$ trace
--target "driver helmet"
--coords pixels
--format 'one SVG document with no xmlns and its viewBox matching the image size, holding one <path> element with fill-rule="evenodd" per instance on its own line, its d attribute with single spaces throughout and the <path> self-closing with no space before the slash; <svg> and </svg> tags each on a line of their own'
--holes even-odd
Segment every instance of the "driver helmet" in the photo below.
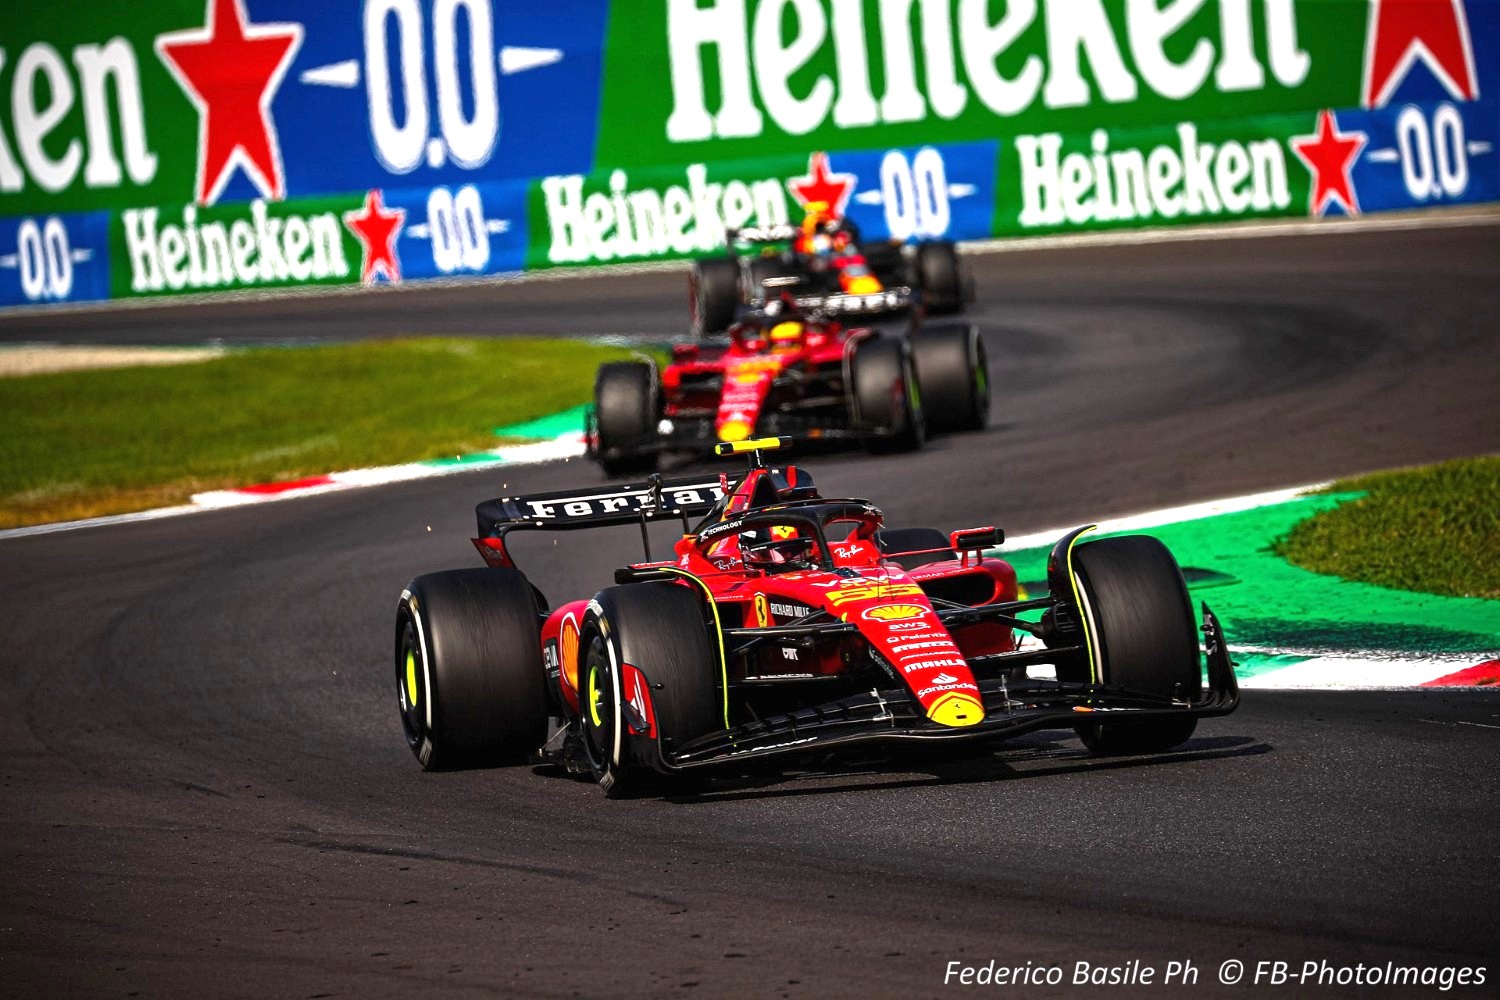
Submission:
<svg viewBox="0 0 1500 1000">
<path fill-rule="evenodd" d="M 799 320 L 788 320 L 776 324 L 771 328 L 769 336 L 772 350 L 791 350 L 799 346 L 803 338 L 804 332 L 803 323 Z"/>
<path fill-rule="evenodd" d="M 826 201 L 810 201 L 805 204 L 804 208 L 805 214 L 802 225 L 804 235 L 811 236 L 820 230 L 827 231 L 826 227 L 836 223 L 836 218 Z"/>
<path fill-rule="evenodd" d="M 766 531 L 752 530 L 740 534 L 740 551 L 742 560 L 747 567 L 772 572 L 778 572 L 811 566 L 815 558 L 815 547 L 813 539 L 801 537 L 795 528 L 777 526 Z"/>
</svg>

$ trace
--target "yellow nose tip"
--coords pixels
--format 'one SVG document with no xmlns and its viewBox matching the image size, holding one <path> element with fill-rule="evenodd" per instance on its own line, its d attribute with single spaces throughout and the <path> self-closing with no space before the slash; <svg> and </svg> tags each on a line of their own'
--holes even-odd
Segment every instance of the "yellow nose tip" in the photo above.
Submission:
<svg viewBox="0 0 1500 1000">
<path fill-rule="evenodd" d="M 937 699 L 928 711 L 928 718 L 941 725 L 958 728 L 978 724 L 984 718 L 984 711 L 981 703 L 970 695 L 958 692 L 949 692 Z"/>
<path fill-rule="evenodd" d="M 749 435 L 751 429 L 748 423 L 743 421 L 731 420 L 722 425 L 719 430 L 719 437 L 721 441 L 734 442 L 745 440 Z"/>
</svg>

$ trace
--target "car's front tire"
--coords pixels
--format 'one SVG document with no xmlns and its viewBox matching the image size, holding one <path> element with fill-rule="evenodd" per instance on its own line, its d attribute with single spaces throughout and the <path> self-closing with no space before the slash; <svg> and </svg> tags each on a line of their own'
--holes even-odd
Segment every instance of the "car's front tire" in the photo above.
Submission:
<svg viewBox="0 0 1500 1000">
<path fill-rule="evenodd" d="M 585 617 L 581 631 L 579 675 L 580 727 L 584 752 L 594 776 L 608 795 L 619 797 L 674 789 L 692 782 L 663 773 L 649 754 L 664 756 L 687 741 L 724 728 L 720 654 L 704 618 L 704 599 L 685 586 L 673 583 L 641 583 L 608 588 L 597 595 Z M 623 703 L 632 697 L 625 687 L 625 667 L 628 663 L 644 677 L 657 731 L 656 747 L 644 751 L 649 742 L 629 733 Z"/>
<path fill-rule="evenodd" d="M 921 243 L 916 248 L 915 270 L 922 292 L 925 309 L 932 314 L 948 314 L 960 312 L 963 308 L 965 296 L 964 277 L 955 245 L 949 241 Z"/>
<path fill-rule="evenodd" d="M 596 456 L 607 475 L 617 477 L 645 474 L 657 469 L 659 455 L 655 449 L 661 412 L 660 381 L 655 364 L 647 361 L 621 361 L 602 364 L 597 373 L 594 393 L 596 448 Z"/>
<path fill-rule="evenodd" d="M 1092 639 L 1094 677 L 1089 678 L 1086 658 L 1058 671 L 1063 679 L 1083 680 L 1184 701 L 1194 701 L 1201 695 L 1202 679 L 1197 624 L 1188 592 L 1176 560 L 1158 539 L 1136 534 L 1077 544 L 1072 557 L 1082 608 Z M 1088 749 L 1099 754 L 1148 753 L 1169 750 L 1190 738 L 1196 726 L 1196 716 L 1170 715 L 1125 722 L 1088 722 L 1075 727 Z"/>
<path fill-rule="evenodd" d="M 427 574 L 412 580 L 398 602 L 395 635 L 395 664 L 399 706 L 407 744 L 426 770 L 521 762 L 545 740 L 548 713 L 539 641 L 540 621 L 533 588 L 520 571 L 502 568 L 475 568 Z"/>
<path fill-rule="evenodd" d="M 733 322 L 741 300 L 739 285 L 739 265 L 732 257 L 702 258 L 693 263 L 689 279 L 689 292 L 692 332 L 695 337 L 702 338 L 723 333 Z"/>
</svg>

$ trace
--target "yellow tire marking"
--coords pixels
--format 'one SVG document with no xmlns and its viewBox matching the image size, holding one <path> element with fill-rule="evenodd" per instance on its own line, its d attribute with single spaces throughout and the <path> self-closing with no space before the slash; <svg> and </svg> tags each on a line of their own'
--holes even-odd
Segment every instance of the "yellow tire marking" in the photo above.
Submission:
<svg viewBox="0 0 1500 1000">
<path fill-rule="evenodd" d="M 414 649 L 408 648 L 407 652 L 405 668 L 407 696 L 409 706 L 415 708 L 418 704 L 418 690 Z"/>
<path fill-rule="evenodd" d="M 1081 627 L 1084 633 L 1086 653 L 1088 657 L 1090 673 L 1090 684 L 1099 684 L 1098 669 L 1094 652 L 1094 641 L 1089 625 L 1089 614 L 1082 601 L 1078 579 L 1073 567 L 1073 551 L 1079 538 L 1086 534 L 1095 530 L 1096 525 L 1090 525 L 1076 536 L 1069 544 L 1067 555 L 1067 570 L 1071 582 L 1075 605 L 1079 611 Z"/>
</svg>

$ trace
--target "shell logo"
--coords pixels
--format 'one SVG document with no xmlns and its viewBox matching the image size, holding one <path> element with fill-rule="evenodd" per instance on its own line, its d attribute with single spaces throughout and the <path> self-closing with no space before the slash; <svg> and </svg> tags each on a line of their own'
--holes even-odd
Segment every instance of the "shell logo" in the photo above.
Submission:
<svg viewBox="0 0 1500 1000">
<path fill-rule="evenodd" d="M 868 609 L 862 615 L 868 620 L 887 621 L 902 621 L 919 617 L 926 613 L 927 609 L 917 605 L 907 604 L 891 604 Z"/>
<path fill-rule="evenodd" d="M 559 643 L 559 656 L 562 674 L 570 688 L 576 690 L 578 685 L 577 678 L 580 637 L 577 624 L 573 616 L 570 614 L 565 617 L 560 630 Z"/>
</svg>

